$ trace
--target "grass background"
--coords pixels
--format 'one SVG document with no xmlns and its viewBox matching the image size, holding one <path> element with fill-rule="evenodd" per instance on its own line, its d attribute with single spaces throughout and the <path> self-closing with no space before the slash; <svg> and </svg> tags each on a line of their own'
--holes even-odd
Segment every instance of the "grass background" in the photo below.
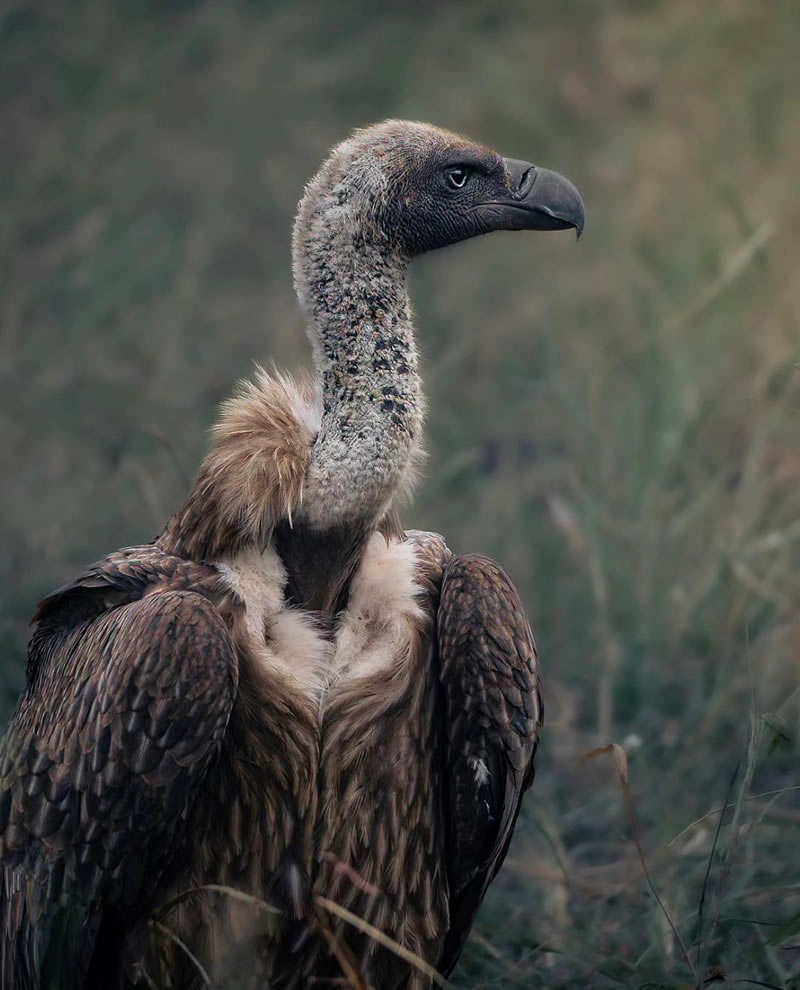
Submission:
<svg viewBox="0 0 800 990">
<path fill-rule="evenodd" d="M 546 677 L 547 731 L 538 774 L 504 872 L 488 897 L 454 981 L 458 987 L 693 987 L 724 979 L 732 986 L 800 987 L 800 705 L 800 447 L 798 386 L 800 214 L 800 6 L 792 0 L 488 2 L 200 2 L 196 0 L 43 0 L 0 5 L 0 471 L 1 485 L 0 717 L 8 717 L 22 684 L 27 623 L 37 598 L 110 549 L 151 539 L 187 490 L 218 403 L 257 358 L 296 368 L 310 358 L 291 285 L 288 247 L 292 210 L 326 150 L 355 126 L 390 115 L 432 120 L 568 174 L 583 191 L 589 217 L 585 237 L 507 235 L 478 240 L 417 262 L 412 279 L 430 407 L 428 472 L 406 524 L 444 531 L 452 548 L 495 554 L 517 580 L 533 620 Z M 614 741 L 627 762 L 629 801 L 610 754 L 582 763 L 581 754 Z"/>
</svg>

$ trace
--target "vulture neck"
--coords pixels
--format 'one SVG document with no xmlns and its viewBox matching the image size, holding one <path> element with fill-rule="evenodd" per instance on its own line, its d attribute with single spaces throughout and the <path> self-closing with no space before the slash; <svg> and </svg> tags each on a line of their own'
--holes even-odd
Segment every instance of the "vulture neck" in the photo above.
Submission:
<svg viewBox="0 0 800 990">
<path fill-rule="evenodd" d="M 275 417 L 271 412 L 265 425 L 271 445 L 257 457 L 248 438 L 258 437 L 260 405 L 255 401 L 255 422 L 251 409 L 252 397 L 236 398 L 224 414 L 215 443 L 183 508 L 172 517 L 158 541 L 166 551 L 205 560 L 225 559 L 251 544 L 262 548 L 272 539 L 287 571 L 287 597 L 292 603 L 317 612 L 329 621 L 346 600 L 350 580 L 371 533 L 378 527 L 387 538 L 400 535 L 399 523 L 390 509 L 394 497 L 409 486 L 420 442 L 423 403 L 406 282 L 407 261 L 388 244 L 356 224 L 357 217 L 345 210 L 321 212 L 317 196 L 306 196 L 295 229 L 294 268 L 298 296 L 307 316 L 322 403 L 322 417 L 299 488 L 292 489 L 291 473 L 283 477 L 275 443 Z M 287 490 L 298 496 L 290 514 L 274 494 L 285 482 Z M 271 472 L 277 475 L 259 503 L 259 489 Z"/>
<path fill-rule="evenodd" d="M 408 486 L 414 457 L 420 441 L 423 401 L 406 281 L 407 260 L 379 238 L 368 238 L 341 210 L 338 222 L 327 222 L 324 213 L 310 237 L 299 247 L 295 244 L 295 270 L 298 295 L 305 310 L 322 396 L 322 416 L 319 434 L 312 451 L 303 519 L 316 530 L 342 526 L 373 527 L 384 514 L 398 491 Z"/>
</svg>

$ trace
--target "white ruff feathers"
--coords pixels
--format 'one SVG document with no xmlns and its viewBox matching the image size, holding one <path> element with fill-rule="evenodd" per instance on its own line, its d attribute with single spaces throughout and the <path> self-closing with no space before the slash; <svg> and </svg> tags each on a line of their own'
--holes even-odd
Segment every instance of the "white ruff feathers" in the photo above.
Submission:
<svg viewBox="0 0 800 990">
<path fill-rule="evenodd" d="M 416 558 L 413 543 L 393 541 L 388 545 L 382 535 L 375 533 L 371 538 L 353 580 L 348 607 L 342 616 L 333 643 L 323 636 L 313 616 L 298 609 L 287 607 L 285 601 L 286 572 L 275 550 L 269 547 L 263 553 L 251 548 L 216 565 L 235 595 L 245 604 L 244 633 L 252 653 L 270 673 L 289 679 L 305 697 L 317 704 L 322 703 L 329 684 L 336 680 L 366 677 L 405 660 L 413 643 L 414 623 L 422 615 L 417 599 L 420 589 L 415 580 Z"/>
</svg>

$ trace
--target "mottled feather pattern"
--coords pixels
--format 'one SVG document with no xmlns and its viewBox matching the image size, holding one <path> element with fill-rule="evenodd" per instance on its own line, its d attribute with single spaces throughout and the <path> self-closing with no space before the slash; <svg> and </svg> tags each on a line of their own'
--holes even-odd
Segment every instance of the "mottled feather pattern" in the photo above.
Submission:
<svg viewBox="0 0 800 990">
<path fill-rule="evenodd" d="M 445 566 L 437 624 L 447 728 L 448 804 L 448 870 L 451 898 L 451 926 L 439 965 L 444 974 L 452 971 L 486 890 L 505 858 L 524 791 L 532 784 L 535 752 L 544 714 L 535 642 L 514 586 L 499 564 L 480 555 L 464 554 L 451 558 Z"/>
<path fill-rule="evenodd" d="M 1 748 L 0 859 L 3 865 L 0 913 L 4 920 L 2 968 L 3 986 L 16 987 L 17 936 L 24 927 L 36 944 L 35 957 L 44 964 L 59 902 L 68 903 L 76 925 L 92 932 L 91 919 L 102 905 L 133 912 L 151 893 L 150 886 L 163 868 L 171 839 L 182 826 L 191 796 L 217 752 L 230 715 L 237 683 L 236 658 L 228 630 L 215 608 L 197 592 L 176 590 L 120 603 L 98 616 L 92 607 L 81 622 L 75 597 L 141 594 L 145 552 L 138 558 L 127 551 L 49 599 L 40 609 L 32 649 L 35 678 L 24 695 Z M 61 630 L 52 629 L 53 613 L 61 616 L 65 607 L 73 613 L 74 625 Z M 89 961 L 85 945 L 72 946 L 75 964 Z M 36 684 L 48 684 L 47 706 L 41 705 Z M 177 641 L 186 659 L 177 665 L 173 660 Z M 203 689 L 209 678 L 219 686 L 213 695 Z M 29 986 L 38 986 L 39 972 L 32 968 Z M 142 654 L 143 637 L 151 646 Z M 53 645 L 47 635 L 61 638 Z"/>
<path fill-rule="evenodd" d="M 355 136 L 338 146 L 309 184 L 299 205 L 293 238 L 293 267 L 296 292 L 309 321 L 308 327 L 325 400 L 323 421 L 309 464 L 304 518 L 316 528 L 368 519 L 372 526 L 394 499 L 411 489 L 422 457 L 422 426 L 425 408 L 406 280 L 408 257 L 396 247 L 392 230 L 382 223 L 388 197 L 392 192 L 383 166 L 393 159 L 399 168 L 403 155 L 393 148 L 398 136 L 390 121 L 373 129 L 368 140 Z"/>
<path fill-rule="evenodd" d="M 4 743 L 4 800 L 0 820 L 5 868 L 4 964 L 18 976 L 65 924 L 74 956 L 87 965 L 100 922 L 95 908 L 175 901 L 164 922 L 221 982 L 237 959 L 278 986 L 302 985 L 306 977 L 338 975 L 338 963 L 319 940 L 287 935 L 309 910 L 311 888 L 351 909 L 423 959 L 448 971 L 454 963 L 488 884 L 504 857 L 523 789 L 529 784 L 540 711 L 534 643 L 516 594 L 501 569 L 483 557 L 452 557 L 440 536 L 411 531 L 404 542 L 375 533 L 352 583 L 350 601 L 332 631 L 340 647 L 323 707 L 258 661 L 243 606 L 219 567 L 195 564 L 149 546 L 114 554 L 42 604 L 32 647 L 33 682 Z M 164 975 L 164 986 L 194 986 L 198 976 L 182 948 L 132 921 L 118 955 L 123 970 Z M 333 920 L 374 986 L 425 987 L 430 982 L 391 953 Z M 221 883 L 265 899 L 284 910 L 286 922 L 218 894 L 185 894 L 207 883 Z M 61 892 L 75 893 L 82 936 L 74 937 L 74 913 L 49 925 L 47 913 Z M 136 622 L 157 638 L 150 654 L 130 654 L 141 637 Z M 224 648 L 223 673 L 212 666 L 211 632 Z M 475 759 L 489 771 L 485 788 L 476 787 Z M 22 864 L 34 882 L 26 890 L 13 866 Z M 38 704 L 35 685 L 48 684 L 48 705 Z M 192 801 L 196 780 L 204 775 L 203 799 Z M 220 677 L 230 679 L 230 693 L 219 692 Z M 148 896 L 138 889 L 146 874 Z"/>
<path fill-rule="evenodd" d="M 82 986 L 103 918 L 116 917 L 111 959 L 103 959 L 101 942 L 93 957 L 99 988 L 124 971 L 131 980 L 142 972 L 162 986 L 191 987 L 199 975 L 183 949 L 146 924 L 147 913 L 159 904 L 176 902 L 161 920 L 221 980 L 235 959 L 260 960 L 261 979 L 281 970 L 280 954 L 266 952 L 282 925 L 259 909 L 216 895 L 186 895 L 206 883 L 224 884 L 265 899 L 297 918 L 299 905 L 287 903 L 287 887 L 309 886 L 318 757 L 318 708 L 286 682 L 263 669 L 252 651 L 242 604 L 216 567 L 196 564 L 150 546 L 118 551 L 45 600 L 39 608 L 31 649 L 31 681 L 0 749 L 0 857 L 5 871 L 0 896 L 2 987 L 37 989 L 44 974 L 34 959 L 45 959 L 66 925 L 66 957 L 75 963 L 75 986 Z M 57 902 L 66 897 L 70 906 L 64 919 Z M 135 922 L 138 910 L 145 910 L 145 924 Z M 194 800 L 203 781 L 203 800 Z"/>
<path fill-rule="evenodd" d="M 242 679 L 220 756 L 208 773 L 203 799 L 196 803 L 186 824 L 185 841 L 177 846 L 161 901 L 178 900 L 164 921 L 201 959 L 219 987 L 288 986 L 298 962 L 287 946 L 298 936 L 290 934 L 308 910 L 313 856 L 313 829 L 317 805 L 316 776 L 319 742 L 318 709 L 273 671 L 265 672 L 243 638 L 238 646 Z M 195 969 L 180 949 L 156 940 L 153 951 L 167 958 L 166 970 L 180 975 L 177 987 L 198 979 Z M 257 904 L 210 891 L 188 898 L 182 894 L 207 884 L 223 885 L 263 901 L 282 912 L 281 916 L 260 909 Z"/>
<path fill-rule="evenodd" d="M 431 786 L 441 768 L 443 744 L 432 635 L 443 558 L 449 553 L 439 536 L 414 533 L 408 547 L 413 549 L 413 586 L 417 590 L 415 603 L 406 603 L 406 637 L 395 634 L 390 639 L 398 652 L 393 661 L 373 671 L 367 666 L 363 677 L 333 684 L 324 711 L 320 780 L 319 871 L 315 889 L 359 915 L 418 956 L 435 963 L 448 921 L 447 880 L 443 867 L 445 857 L 443 815 L 438 788 Z M 354 936 L 335 917 L 330 924 L 348 938 L 366 982 L 377 987 L 428 986 L 412 968 L 365 936 Z M 379 635 L 382 630 L 369 627 L 380 615 L 358 614 L 358 574 L 355 580 L 355 622 L 365 626 L 364 636 Z M 314 973 L 335 976 L 339 969 L 334 961 L 318 963 Z M 378 597 L 361 590 L 364 602 L 380 600 L 374 572 L 364 573 Z M 336 657 L 344 665 L 349 657 Z"/>
</svg>

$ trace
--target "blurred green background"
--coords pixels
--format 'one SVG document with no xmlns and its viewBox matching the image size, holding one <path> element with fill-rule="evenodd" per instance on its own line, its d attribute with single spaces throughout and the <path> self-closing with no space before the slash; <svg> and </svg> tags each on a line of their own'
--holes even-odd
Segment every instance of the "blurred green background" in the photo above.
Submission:
<svg viewBox="0 0 800 990">
<path fill-rule="evenodd" d="M 151 540 L 182 497 L 204 451 L 217 404 L 258 359 L 295 369 L 310 359 L 291 284 L 288 243 L 295 203 L 327 150 L 352 128 L 390 115 L 429 120 L 569 174 L 584 194 L 589 222 L 580 245 L 567 235 L 495 235 L 423 259 L 414 266 L 412 286 L 430 405 L 428 466 L 406 524 L 443 531 L 452 547 L 498 556 L 519 585 L 534 624 L 546 677 L 547 730 L 539 770 L 505 870 L 487 899 L 455 980 L 458 987 L 687 987 L 709 980 L 783 988 L 800 985 L 800 824 L 797 687 L 800 670 L 800 401 L 797 363 L 800 340 L 800 5 L 793 0 L 489 2 L 365 3 L 42 0 L 0 7 L 0 442 L 2 574 L 0 716 L 7 719 L 22 684 L 28 619 L 39 597 L 115 547 Z M 627 760 L 629 795 L 620 784 L 611 753 L 581 764 L 581 754 L 614 741 Z"/>
</svg>

